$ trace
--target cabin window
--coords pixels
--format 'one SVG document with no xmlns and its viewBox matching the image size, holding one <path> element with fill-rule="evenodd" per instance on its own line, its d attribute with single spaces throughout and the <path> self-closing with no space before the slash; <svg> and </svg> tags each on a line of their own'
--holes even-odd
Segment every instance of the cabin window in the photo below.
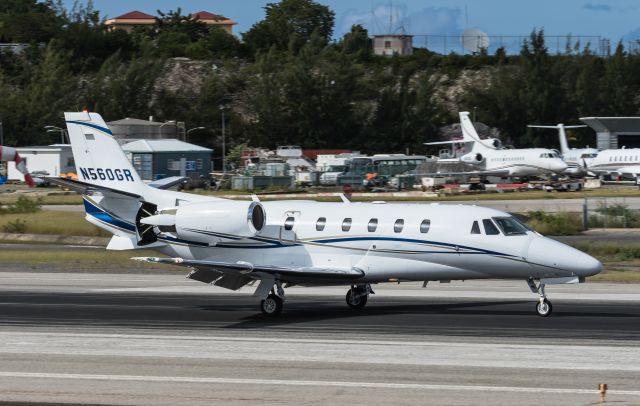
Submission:
<svg viewBox="0 0 640 406">
<path fill-rule="evenodd" d="M 394 227 L 394 231 L 395 233 L 399 233 L 402 232 L 404 225 L 404 220 L 402 219 L 397 219 L 395 222 Z"/>
<path fill-rule="evenodd" d="M 352 219 L 350 218 L 346 218 L 343 220 L 342 227 L 342 231 L 347 232 L 350 230 L 352 223 Z"/>
<path fill-rule="evenodd" d="M 430 226 L 430 220 L 426 219 L 422 221 L 420 225 L 420 232 L 423 233 L 428 233 Z"/>
<path fill-rule="evenodd" d="M 490 219 L 483 219 L 483 224 L 485 231 L 486 235 L 496 235 L 500 234 L 498 229 Z"/>
<path fill-rule="evenodd" d="M 326 218 L 324 217 L 319 217 L 316 224 L 316 230 L 319 231 L 323 231 L 326 225 Z"/>
<path fill-rule="evenodd" d="M 508 236 L 517 235 L 524 235 L 530 229 L 516 219 L 512 217 L 495 217 L 493 218 L 504 234 Z"/>
<path fill-rule="evenodd" d="M 481 234 L 479 225 L 478 221 L 474 221 L 471 230 L 471 234 Z"/>
<path fill-rule="evenodd" d="M 368 231 L 371 232 L 375 232 L 377 228 L 378 224 L 378 219 L 376 218 L 371 218 L 368 224 Z"/>
<path fill-rule="evenodd" d="M 294 225 L 295 219 L 294 217 L 287 217 L 285 221 L 284 226 L 285 230 L 292 230 Z"/>
</svg>

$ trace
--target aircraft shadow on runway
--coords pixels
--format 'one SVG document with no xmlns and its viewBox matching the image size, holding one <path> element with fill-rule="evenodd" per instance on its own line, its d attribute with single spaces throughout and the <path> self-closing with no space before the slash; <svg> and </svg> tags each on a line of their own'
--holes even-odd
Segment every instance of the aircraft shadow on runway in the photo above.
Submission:
<svg viewBox="0 0 640 406">
<path fill-rule="evenodd" d="M 508 330 L 520 331 L 519 336 L 526 330 L 555 335 L 582 337 L 640 338 L 640 309 L 637 305 L 625 303 L 593 303 L 558 301 L 553 316 L 541 319 L 534 311 L 535 301 L 513 300 L 476 300 L 472 301 L 426 298 L 372 298 L 364 310 L 350 310 L 339 297 L 331 298 L 314 296 L 288 298 L 283 314 L 276 317 L 268 317 L 260 314 L 255 297 L 224 295 L 196 295 L 129 293 L 47 293 L 3 292 L 3 302 L 0 306 L 0 326 L 18 325 L 45 326 L 166 329 L 283 329 L 303 329 L 321 330 L 326 326 L 377 331 L 433 334 L 456 330 L 463 334 L 477 335 L 488 329 L 501 334 L 511 334 Z"/>
</svg>

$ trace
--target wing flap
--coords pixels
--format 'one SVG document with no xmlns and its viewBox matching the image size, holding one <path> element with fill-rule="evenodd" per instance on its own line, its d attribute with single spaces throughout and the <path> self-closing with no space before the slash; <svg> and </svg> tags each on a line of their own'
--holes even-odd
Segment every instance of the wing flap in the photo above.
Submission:
<svg viewBox="0 0 640 406">
<path fill-rule="evenodd" d="M 305 267 L 286 267 L 263 265 L 257 265 L 240 261 L 235 263 L 229 262 L 208 261 L 198 260 L 190 260 L 179 258 L 136 257 L 131 259 L 145 262 L 171 264 L 192 268 L 196 270 L 189 277 L 196 280 L 204 281 L 209 279 L 213 282 L 215 274 L 207 273 L 212 271 L 220 274 L 243 275 L 249 279 L 260 279 L 260 274 L 266 274 L 275 276 L 281 279 L 294 278 L 298 279 L 343 280 L 353 280 L 358 279 L 364 276 L 364 271 L 357 268 L 327 268 Z M 247 276 L 250 274 L 258 274 L 254 277 Z M 212 283 L 208 281 L 205 283 Z"/>
</svg>

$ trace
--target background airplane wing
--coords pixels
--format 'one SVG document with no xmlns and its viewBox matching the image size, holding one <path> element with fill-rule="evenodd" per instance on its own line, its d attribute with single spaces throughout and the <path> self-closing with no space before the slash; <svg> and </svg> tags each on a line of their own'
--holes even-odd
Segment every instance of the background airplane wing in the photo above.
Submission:
<svg viewBox="0 0 640 406">
<path fill-rule="evenodd" d="M 422 173 L 418 173 L 414 174 L 415 176 L 430 177 L 452 176 L 459 175 L 457 176 L 464 175 L 469 175 L 473 176 L 474 175 L 495 176 L 504 177 L 510 174 L 508 170 L 495 170 L 493 171 L 465 171 L 459 172 L 451 171 L 453 172 L 448 171 L 436 172 Z"/>
<path fill-rule="evenodd" d="M 169 264 L 187 267 L 193 269 L 188 278 L 234 290 L 236 290 L 254 280 L 267 276 L 275 276 L 281 281 L 301 284 L 317 282 L 356 280 L 364 276 L 364 272 L 356 268 L 327 268 L 305 267 L 287 267 L 264 265 L 254 265 L 247 262 L 226 262 L 195 260 L 190 260 L 179 258 L 137 257 L 131 259 L 145 262 Z"/>
</svg>

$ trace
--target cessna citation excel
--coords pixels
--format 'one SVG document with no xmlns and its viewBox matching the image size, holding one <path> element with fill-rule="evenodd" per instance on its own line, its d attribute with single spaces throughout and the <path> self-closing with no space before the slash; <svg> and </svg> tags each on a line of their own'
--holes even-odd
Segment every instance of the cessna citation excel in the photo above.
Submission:
<svg viewBox="0 0 640 406">
<path fill-rule="evenodd" d="M 514 177 L 537 176 L 563 172 L 567 169 L 567 165 L 554 150 L 538 148 L 518 149 L 503 149 L 499 139 L 481 139 L 477 133 L 470 119 L 468 112 L 459 112 L 463 140 L 459 140 L 425 143 L 425 145 L 460 144 L 465 144 L 465 151 L 471 151 L 455 159 L 440 159 L 438 163 L 456 163 L 460 162 L 472 165 L 477 170 L 468 172 L 458 172 L 449 174 L 474 174 L 507 177 Z"/>
<path fill-rule="evenodd" d="M 282 311 L 286 287 L 293 285 L 313 286 L 340 285 L 347 287 L 346 300 L 349 307 L 359 309 L 364 307 L 374 284 L 385 282 L 480 279 L 493 278 L 523 280 L 539 298 L 536 305 L 538 315 L 548 316 L 553 309 L 545 294 L 545 284 L 577 283 L 601 271 L 601 263 L 586 254 L 534 232 L 507 213 L 483 207 L 455 205 L 350 203 L 345 197 L 340 204 L 309 201 L 281 201 L 261 202 L 254 196 L 252 201 L 237 201 L 165 190 L 143 183 L 101 117 L 94 113 L 64 113 L 80 181 L 57 179 L 59 183 L 83 192 L 87 220 L 112 233 L 109 250 L 153 249 L 166 256 L 134 258 L 141 261 L 170 264 L 190 268 L 188 278 L 234 290 L 257 281 L 256 293 L 263 314 L 274 315 Z"/>
</svg>

